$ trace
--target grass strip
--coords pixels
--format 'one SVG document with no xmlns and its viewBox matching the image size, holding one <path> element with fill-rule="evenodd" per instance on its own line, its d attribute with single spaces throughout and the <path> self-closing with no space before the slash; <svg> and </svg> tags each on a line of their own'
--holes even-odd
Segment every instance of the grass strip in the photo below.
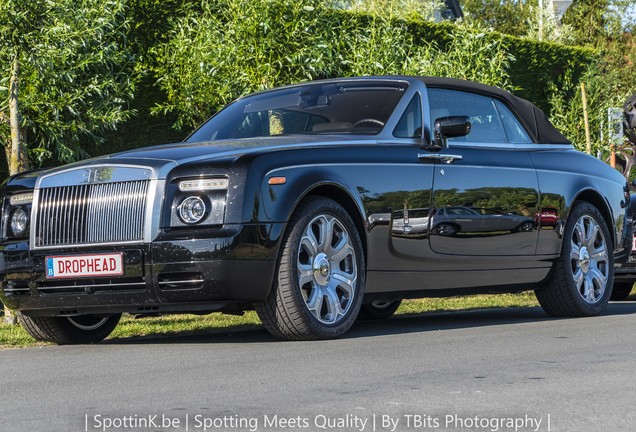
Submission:
<svg viewBox="0 0 636 432">
<path fill-rule="evenodd" d="M 218 313 L 203 316 L 193 315 L 170 315 L 137 319 L 129 315 L 124 315 L 109 339 L 120 339 L 138 337 L 170 337 L 222 333 L 259 328 L 261 323 L 254 311 L 248 311 L 242 316 L 227 315 Z M 479 295 L 442 298 L 434 298 L 411 300 L 404 300 L 397 314 L 415 315 L 425 313 L 447 311 L 492 308 L 529 307 L 538 305 L 535 296 L 532 292 L 517 294 Z M 44 346 L 52 344 L 34 341 L 20 326 L 6 325 L 0 325 L 0 349 Z"/>
</svg>

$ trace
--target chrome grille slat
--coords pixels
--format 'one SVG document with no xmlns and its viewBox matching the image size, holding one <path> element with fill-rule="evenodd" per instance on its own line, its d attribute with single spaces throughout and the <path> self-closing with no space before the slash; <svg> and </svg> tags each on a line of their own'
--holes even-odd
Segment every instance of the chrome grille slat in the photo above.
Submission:
<svg viewBox="0 0 636 432">
<path fill-rule="evenodd" d="M 35 247 L 62 246 L 142 241 L 144 233 L 146 208 L 149 184 L 148 179 L 122 182 L 102 183 L 46 188 L 40 190 L 36 213 L 35 236 Z"/>
</svg>

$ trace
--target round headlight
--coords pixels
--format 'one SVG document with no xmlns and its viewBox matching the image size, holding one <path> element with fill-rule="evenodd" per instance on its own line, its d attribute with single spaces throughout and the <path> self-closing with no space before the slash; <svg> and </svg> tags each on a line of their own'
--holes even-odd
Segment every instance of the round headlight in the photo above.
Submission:
<svg viewBox="0 0 636 432">
<path fill-rule="evenodd" d="M 17 208 L 17 209 L 13 211 L 11 218 L 10 225 L 12 233 L 16 237 L 20 237 L 24 235 L 27 229 L 28 225 L 28 216 L 26 212 L 21 208 Z"/>
<path fill-rule="evenodd" d="M 207 210 L 205 202 L 199 197 L 195 196 L 191 196 L 183 200 L 179 206 L 178 211 L 180 217 L 182 221 L 188 224 L 195 224 L 201 221 L 205 217 Z"/>
</svg>

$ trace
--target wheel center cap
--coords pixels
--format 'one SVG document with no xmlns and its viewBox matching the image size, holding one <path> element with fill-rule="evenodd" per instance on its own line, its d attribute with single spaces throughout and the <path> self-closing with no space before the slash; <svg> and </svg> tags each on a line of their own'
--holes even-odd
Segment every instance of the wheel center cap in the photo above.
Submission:
<svg viewBox="0 0 636 432">
<path fill-rule="evenodd" d="M 591 262 L 591 258 L 588 251 L 586 247 L 582 247 L 580 250 L 579 255 L 579 264 L 583 272 L 586 273 L 588 272 Z"/>
<path fill-rule="evenodd" d="M 330 278 L 331 271 L 331 267 L 327 256 L 323 253 L 320 254 L 318 254 L 314 260 L 313 266 L 313 270 L 314 278 L 318 284 L 322 285 L 326 285 Z"/>
</svg>

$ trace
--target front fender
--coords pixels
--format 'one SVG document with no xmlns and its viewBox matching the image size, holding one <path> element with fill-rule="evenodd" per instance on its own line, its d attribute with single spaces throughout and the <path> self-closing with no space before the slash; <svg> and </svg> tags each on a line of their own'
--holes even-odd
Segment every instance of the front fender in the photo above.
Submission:
<svg viewBox="0 0 636 432">
<path fill-rule="evenodd" d="M 268 218 L 273 221 L 280 222 L 288 221 L 294 210 L 302 199 L 314 191 L 320 190 L 329 195 L 337 194 L 353 204 L 362 220 L 366 218 L 364 208 L 359 192 L 350 186 L 350 180 L 339 173 L 343 167 L 326 166 L 305 167 L 288 167 L 276 169 L 269 172 L 264 176 L 261 187 L 261 194 L 263 201 L 263 208 Z M 270 185 L 268 180 L 273 177 L 284 177 L 286 180 L 284 184 L 278 184 Z"/>
</svg>

